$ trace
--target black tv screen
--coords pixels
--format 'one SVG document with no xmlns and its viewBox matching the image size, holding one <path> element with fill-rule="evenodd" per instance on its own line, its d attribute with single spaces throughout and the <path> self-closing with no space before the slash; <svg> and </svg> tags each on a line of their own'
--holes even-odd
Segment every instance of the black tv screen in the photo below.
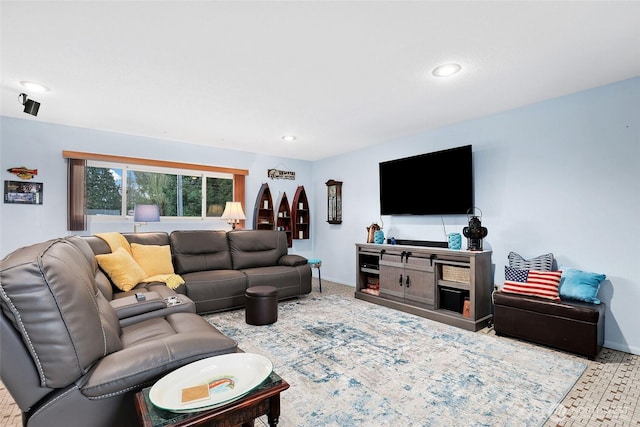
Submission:
<svg viewBox="0 0 640 427">
<path fill-rule="evenodd" d="M 421 215 L 464 214 L 474 205 L 472 149 L 470 145 L 399 159 L 379 163 L 379 179 L 381 215 Z"/>
</svg>

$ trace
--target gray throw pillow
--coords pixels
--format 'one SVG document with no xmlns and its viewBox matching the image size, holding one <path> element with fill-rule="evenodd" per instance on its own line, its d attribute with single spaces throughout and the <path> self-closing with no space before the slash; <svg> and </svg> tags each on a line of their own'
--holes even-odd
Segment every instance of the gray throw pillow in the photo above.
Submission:
<svg viewBox="0 0 640 427">
<path fill-rule="evenodd" d="M 552 271 L 553 263 L 553 258 L 554 258 L 552 253 L 541 255 L 531 259 L 525 259 L 520 255 L 514 252 L 511 252 L 508 254 L 509 266 L 513 268 L 520 269 L 543 271 Z"/>
</svg>

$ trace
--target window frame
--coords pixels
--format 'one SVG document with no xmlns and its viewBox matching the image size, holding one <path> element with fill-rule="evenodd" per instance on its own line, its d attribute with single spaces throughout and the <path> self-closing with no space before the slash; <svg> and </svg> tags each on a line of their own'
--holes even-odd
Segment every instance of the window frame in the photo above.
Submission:
<svg viewBox="0 0 640 427">
<path fill-rule="evenodd" d="M 176 162 L 139 158 L 63 150 L 63 157 L 70 160 L 75 159 L 85 160 L 88 167 L 105 167 L 122 170 L 124 175 L 128 169 L 160 173 L 172 173 L 189 176 L 201 176 L 203 189 L 201 216 L 175 216 L 161 217 L 167 220 L 177 220 L 181 221 L 196 220 L 219 219 L 219 217 L 206 216 L 206 177 L 219 178 L 231 178 L 233 182 L 233 201 L 239 201 L 245 210 L 245 177 L 249 172 L 244 169 Z M 93 219 L 118 220 L 131 218 L 126 209 L 126 196 L 123 195 L 121 207 L 121 215 L 88 215 Z M 123 178 L 123 190 L 126 194 L 126 178 Z M 244 227 L 244 220 L 239 225 Z"/>
</svg>

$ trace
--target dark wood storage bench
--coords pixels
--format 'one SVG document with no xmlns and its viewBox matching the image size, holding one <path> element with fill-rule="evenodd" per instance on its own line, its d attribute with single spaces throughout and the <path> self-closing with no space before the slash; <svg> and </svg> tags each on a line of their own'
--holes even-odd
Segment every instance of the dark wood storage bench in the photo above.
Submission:
<svg viewBox="0 0 640 427">
<path fill-rule="evenodd" d="M 604 337 L 605 303 L 594 304 L 570 301 L 554 301 L 537 297 L 513 294 L 497 291 L 494 295 L 494 329 L 497 335 L 508 336 L 529 341 L 587 357 L 594 361 L 603 345 Z"/>
</svg>

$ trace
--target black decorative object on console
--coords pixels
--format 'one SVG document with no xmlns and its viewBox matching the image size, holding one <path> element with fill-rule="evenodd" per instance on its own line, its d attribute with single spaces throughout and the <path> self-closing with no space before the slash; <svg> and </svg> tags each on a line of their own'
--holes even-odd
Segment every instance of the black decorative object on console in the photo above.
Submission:
<svg viewBox="0 0 640 427">
<path fill-rule="evenodd" d="M 481 217 L 482 213 L 480 210 L 480 217 L 476 216 L 473 212 L 473 210 L 478 208 L 471 208 L 467 211 L 469 226 L 463 228 L 463 235 L 467 238 L 468 242 L 467 250 L 476 251 L 482 251 L 483 249 L 482 239 L 487 236 L 488 232 L 487 228 L 482 226 L 481 221 Z"/>
</svg>

